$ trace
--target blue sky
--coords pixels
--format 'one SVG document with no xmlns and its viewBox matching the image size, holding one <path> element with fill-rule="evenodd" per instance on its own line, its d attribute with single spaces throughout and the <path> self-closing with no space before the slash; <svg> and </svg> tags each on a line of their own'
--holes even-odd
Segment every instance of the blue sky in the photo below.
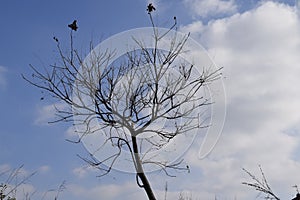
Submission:
<svg viewBox="0 0 300 200">
<path fill-rule="evenodd" d="M 275 190 L 283 198 L 291 198 L 295 191 L 291 186 L 296 184 L 300 185 L 299 133 L 300 129 L 300 98 L 299 81 L 300 21 L 294 0 L 263 1 L 223 0 L 188 0 L 178 1 L 156 0 L 152 2 L 157 8 L 154 16 L 160 26 L 164 27 L 172 22 L 172 16 L 177 15 L 180 31 L 191 32 L 192 37 L 206 48 L 217 65 L 224 66 L 226 94 L 227 116 L 220 141 L 210 156 L 202 160 L 195 158 L 199 148 L 197 140 L 185 157 L 192 169 L 190 174 L 179 173 L 177 178 L 170 179 L 155 173 L 150 176 L 158 196 L 163 194 L 164 183 L 168 179 L 170 200 L 183 191 L 195 198 L 214 199 L 215 194 L 219 199 L 255 199 L 256 193 L 242 186 L 241 182 L 247 179 L 240 168 L 244 167 L 258 173 L 257 165 L 261 163 Z M 97 171 L 89 168 L 76 155 L 86 155 L 82 145 L 74 145 L 64 140 L 71 137 L 70 124 L 47 124 L 53 115 L 52 105 L 55 101 L 27 83 L 21 77 L 21 73 L 30 76 L 29 63 L 41 68 L 58 61 L 55 52 L 55 44 L 52 38 L 56 35 L 66 46 L 69 33 L 67 25 L 77 18 L 79 29 L 75 34 L 76 46 L 84 52 L 88 49 L 89 41 L 93 39 L 96 43 L 117 33 L 131 29 L 150 26 L 146 10 L 147 0 L 116 1 L 40 1 L 36 0 L 20 1 L 0 1 L 0 149 L 0 169 L 14 168 L 24 164 L 24 174 L 38 170 L 37 174 L 23 187 L 29 191 L 37 190 L 39 194 L 33 197 L 39 200 L 39 195 L 49 189 L 56 188 L 65 179 L 67 188 L 61 195 L 61 199 L 84 199 L 88 200 L 101 199 L 129 199 L 145 197 L 143 191 L 136 186 L 134 178 L 131 174 L 115 172 L 103 178 L 97 178 Z M 49 193 L 46 198 L 51 200 L 53 194 Z"/>
</svg>

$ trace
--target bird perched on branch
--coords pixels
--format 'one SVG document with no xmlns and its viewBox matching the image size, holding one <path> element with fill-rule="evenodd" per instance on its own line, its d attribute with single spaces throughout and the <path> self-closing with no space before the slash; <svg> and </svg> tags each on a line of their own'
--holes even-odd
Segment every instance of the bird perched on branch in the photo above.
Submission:
<svg viewBox="0 0 300 200">
<path fill-rule="evenodd" d="M 147 7 L 147 9 L 148 13 L 152 13 L 151 12 L 156 10 L 156 8 L 151 4 L 153 3 L 149 3 Z"/>
<path fill-rule="evenodd" d="M 71 30 L 77 31 L 78 27 L 77 24 L 77 20 L 75 20 L 70 24 L 69 23 L 68 27 L 71 28 Z"/>
</svg>

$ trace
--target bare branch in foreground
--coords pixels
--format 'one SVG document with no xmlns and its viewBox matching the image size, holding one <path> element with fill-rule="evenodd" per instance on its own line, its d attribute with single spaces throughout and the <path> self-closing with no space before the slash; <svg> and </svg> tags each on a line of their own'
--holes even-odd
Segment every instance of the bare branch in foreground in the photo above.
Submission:
<svg viewBox="0 0 300 200">
<path fill-rule="evenodd" d="M 261 179 L 260 179 L 255 176 L 250 172 L 243 168 L 243 172 L 244 170 L 251 178 L 253 182 L 243 182 L 241 183 L 252 188 L 258 191 L 263 194 L 265 199 L 269 199 L 271 200 L 273 199 L 280 200 L 280 199 L 272 190 L 269 184 L 261 167 L 260 165 L 259 167 L 261 175 Z"/>
</svg>

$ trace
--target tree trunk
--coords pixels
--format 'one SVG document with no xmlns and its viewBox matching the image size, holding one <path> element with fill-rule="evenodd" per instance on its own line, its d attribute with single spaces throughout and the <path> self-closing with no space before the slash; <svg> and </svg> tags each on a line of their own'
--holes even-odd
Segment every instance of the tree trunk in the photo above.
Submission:
<svg viewBox="0 0 300 200">
<path fill-rule="evenodd" d="M 136 168 L 137 176 L 137 181 L 139 181 L 138 179 L 139 177 L 143 185 L 137 184 L 141 187 L 143 187 L 149 199 L 150 200 L 156 200 L 156 199 L 150 184 L 147 178 L 143 169 L 142 163 L 139 154 L 139 152 L 137 144 L 136 136 L 132 136 L 132 142 L 134 154 Z"/>
</svg>

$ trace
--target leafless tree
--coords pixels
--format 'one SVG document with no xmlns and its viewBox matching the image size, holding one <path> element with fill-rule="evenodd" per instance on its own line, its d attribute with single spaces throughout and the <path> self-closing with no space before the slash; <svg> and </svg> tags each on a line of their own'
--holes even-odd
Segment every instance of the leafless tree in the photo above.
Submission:
<svg viewBox="0 0 300 200">
<path fill-rule="evenodd" d="M 88 63 L 74 47 L 73 35 L 75 31 L 71 30 L 70 45 L 70 52 L 65 54 L 58 39 L 54 37 L 60 58 L 60 63 L 53 65 L 44 72 L 31 65 L 33 71 L 32 78 L 22 77 L 33 85 L 49 93 L 54 97 L 68 105 L 67 109 L 57 108 L 58 121 L 71 121 L 82 127 L 76 131 L 80 134 L 79 143 L 90 134 L 101 134 L 105 139 L 99 148 L 99 152 L 104 146 L 114 147 L 115 151 L 100 161 L 92 152 L 90 158 L 82 158 L 93 166 L 101 170 L 101 176 L 107 174 L 113 169 L 114 165 L 125 151 L 130 154 L 131 161 L 136 173 L 136 182 L 138 186 L 144 189 L 149 199 L 156 199 L 152 188 L 145 172 L 145 165 L 156 166 L 168 175 L 170 169 L 190 171 L 189 167 L 183 166 L 182 160 L 170 163 L 163 160 L 157 160 L 155 154 L 150 154 L 163 148 L 176 137 L 194 132 L 201 128 L 205 127 L 200 118 L 199 108 L 203 107 L 212 103 L 210 99 L 200 95 L 203 88 L 220 77 L 220 69 L 213 69 L 208 66 L 199 72 L 194 64 L 183 59 L 181 55 L 186 51 L 185 46 L 189 39 L 189 34 L 181 37 L 171 31 L 176 29 L 176 17 L 174 17 L 174 24 L 164 32 L 159 31 L 152 18 L 152 12 L 148 12 L 152 26 L 153 40 L 153 48 L 147 48 L 143 40 L 132 38 L 139 48 L 130 50 L 124 55 L 117 59 L 115 57 L 115 49 L 105 49 L 95 52 L 91 46 Z M 160 45 L 169 34 L 173 34 L 168 50 L 158 49 Z M 85 101 L 88 96 L 89 101 Z"/>
</svg>

